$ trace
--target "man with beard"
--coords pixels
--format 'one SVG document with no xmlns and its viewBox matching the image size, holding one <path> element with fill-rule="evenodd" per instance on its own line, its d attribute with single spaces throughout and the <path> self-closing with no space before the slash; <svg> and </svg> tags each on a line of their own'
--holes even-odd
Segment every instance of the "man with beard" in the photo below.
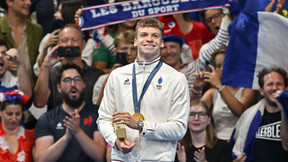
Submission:
<svg viewBox="0 0 288 162">
<path fill-rule="evenodd" d="M 259 90 L 260 93 L 264 98 L 255 105 L 245 111 L 241 116 L 236 125 L 231 138 L 230 142 L 233 146 L 233 154 L 234 158 L 238 157 L 244 157 L 243 154 L 247 157 L 246 161 L 262 162 L 265 161 L 270 162 L 274 161 L 281 162 L 288 162 L 288 152 L 283 150 L 281 142 L 280 131 L 281 119 L 282 109 L 276 104 L 276 100 L 277 92 L 282 91 L 287 88 L 288 82 L 287 73 L 284 69 L 276 67 L 271 68 L 264 68 L 258 75 L 259 81 L 258 81 L 260 89 Z"/>
<path fill-rule="evenodd" d="M 63 99 L 63 103 L 52 110 L 42 115 L 38 121 L 35 131 L 35 155 L 34 157 L 36 161 L 67 161 L 71 162 L 86 161 L 104 161 L 105 155 L 105 148 L 106 144 L 103 138 L 97 129 L 96 120 L 98 117 L 98 107 L 90 103 L 86 103 L 84 100 L 84 92 L 85 84 L 83 80 L 83 73 L 80 67 L 74 64 L 68 63 L 62 66 L 60 70 L 60 74 L 57 78 L 57 88 Z"/>
</svg>

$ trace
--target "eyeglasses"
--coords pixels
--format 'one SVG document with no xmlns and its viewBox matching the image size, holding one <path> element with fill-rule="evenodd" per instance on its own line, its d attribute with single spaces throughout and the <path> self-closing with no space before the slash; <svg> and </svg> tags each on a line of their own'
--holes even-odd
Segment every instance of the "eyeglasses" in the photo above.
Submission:
<svg viewBox="0 0 288 162">
<path fill-rule="evenodd" d="M 213 16 L 206 19 L 206 23 L 208 24 L 212 22 L 212 20 L 216 21 L 220 20 L 221 16 L 223 13 L 221 12 L 219 13 L 213 15 Z"/>
<path fill-rule="evenodd" d="M 208 116 L 207 112 L 190 112 L 190 113 L 189 117 L 193 119 L 196 117 L 197 114 L 199 118 L 202 119 L 203 119 Z"/>
<path fill-rule="evenodd" d="M 77 76 L 73 78 L 68 77 L 63 79 L 62 81 L 66 84 L 68 85 L 69 84 L 70 85 L 74 79 L 74 83 L 77 84 L 81 83 L 83 81 L 81 77 Z"/>
</svg>

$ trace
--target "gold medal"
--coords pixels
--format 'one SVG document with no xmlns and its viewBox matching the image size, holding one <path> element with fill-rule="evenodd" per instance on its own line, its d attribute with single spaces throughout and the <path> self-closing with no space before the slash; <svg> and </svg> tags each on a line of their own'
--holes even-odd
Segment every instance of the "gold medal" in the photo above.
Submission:
<svg viewBox="0 0 288 162">
<path fill-rule="evenodd" d="M 137 120 L 141 120 L 144 121 L 145 120 L 144 116 L 140 113 L 135 113 L 131 116 Z"/>
</svg>

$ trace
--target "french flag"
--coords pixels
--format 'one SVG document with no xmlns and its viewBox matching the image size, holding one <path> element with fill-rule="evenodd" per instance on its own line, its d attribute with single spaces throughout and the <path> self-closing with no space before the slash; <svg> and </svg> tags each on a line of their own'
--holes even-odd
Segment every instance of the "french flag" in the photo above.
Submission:
<svg viewBox="0 0 288 162">
<path fill-rule="evenodd" d="M 227 50 L 224 62 L 222 76 L 222 84 L 225 84 L 237 87 L 244 87 L 256 89 L 259 89 L 257 74 L 265 67 L 270 68 L 268 67 L 276 66 L 281 67 L 288 71 L 288 19 L 285 17 L 274 13 L 266 12 L 245 13 L 241 12 L 233 21 L 229 28 L 230 40 Z"/>
</svg>

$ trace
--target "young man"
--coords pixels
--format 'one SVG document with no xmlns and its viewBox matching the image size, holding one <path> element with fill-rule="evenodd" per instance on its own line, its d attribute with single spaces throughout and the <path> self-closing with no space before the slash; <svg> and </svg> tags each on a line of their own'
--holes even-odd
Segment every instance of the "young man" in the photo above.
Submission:
<svg viewBox="0 0 288 162">
<path fill-rule="evenodd" d="M 233 145 L 233 156 L 238 158 L 244 155 L 247 156 L 246 161 L 260 162 L 265 161 L 288 161 L 288 152 L 283 150 L 281 142 L 280 134 L 281 116 L 281 110 L 276 103 L 275 95 L 277 91 L 282 91 L 287 88 L 288 84 L 287 72 L 281 68 L 274 67 L 269 69 L 265 68 L 258 74 L 259 80 L 260 93 L 264 98 L 255 105 L 247 109 L 241 116 L 236 125 L 230 141 Z"/>
<path fill-rule="evenodd" d="M 166 64 L 160 61 L 160 47 L 163 47 L 163 24 L 153 18 L 147 18 L 138 22 L 136 28 L 136 36 L 134 43 L 138 50 L 137 57 L 134 63 L 126 66 L 115 69 L 110 75 L 104 91 L 104 95 L 99 110 L 99 117 L 97 121 L 98 126 L 101 133 L 109 144 L 113 147 L 111 155 L 112 161 L 137 161 L 174 161 L 177 141 L 183 137 L 186 131 L 189 112 L 189 94 L 187 81 L 185 76 Z M 123 139 L 118 139 L 114 132 L 112 122 L 125 125 L 127 137 Z"/>
<path fill-rule="evenodd" d="M 56 106 L 62 103 L 62 96 L 57 90 L 56 76 L 55 75 L 57 71 L 60 66 L 52 66 L 58 62 L 60 62 L 60 64 L 69 62 L 78 65 L 83 71 L 84 75 L 83 79 L 86 85 L 86 87 L 84 91 L 85 95 L 85 102 L 92 102 L 92 97 L 93 87 L 95 83 L 100 75 L 105 74 L 101 70 L 88 66 L 81 58 L 81 52 L 84 48 L 85 44 L 82 33 L 79 28 L 72 24 L 68 24 L 63 27 L 59 33 L 59 39 L 57 45 L 46 55 L 42 64 L 41 65 L 40 73 L 35 87 L 34 104 L 38 107 L 43 107 L 46 103 L 48 106 L 48 110 L 50 110 Z M 79 56 L 73 57 L 63 57 L 59 58 L 56 51 L 59 46 L 65 47 L 68 46 L 72 46 L 79 47 L 80 51 Z"/>
<path fill-rule="evenodd" d="M 57 77 L 57 88 L 63 99 L 63 104 L 59 105 L 51 111 L 48 112 L 42 115 L 38 121 L 35 131 L 35 160 L 38 161 L 76 161 L 74 162 L 83 161 L 87 162 L 90 161 L 104 161 L 105 155 L 105 148 L 106 144 L 103 137 L 97 129 L 96 120 L 98 116 L 98 107 L 90 103 L 86 103 L 84 100 L 84 95 L 85 83 L 83 80 L 83 74 L 81 68 L 74 64 L 64 64 L 59 72 L 60 76 Z"/>
</svg>

